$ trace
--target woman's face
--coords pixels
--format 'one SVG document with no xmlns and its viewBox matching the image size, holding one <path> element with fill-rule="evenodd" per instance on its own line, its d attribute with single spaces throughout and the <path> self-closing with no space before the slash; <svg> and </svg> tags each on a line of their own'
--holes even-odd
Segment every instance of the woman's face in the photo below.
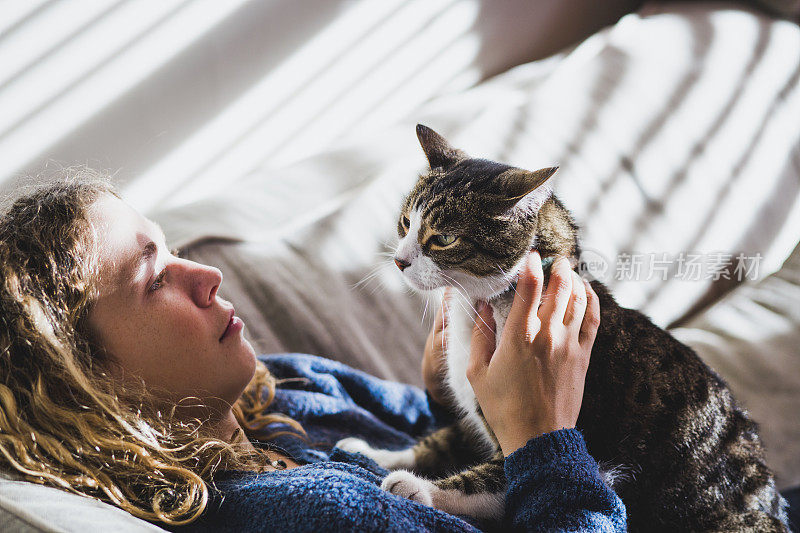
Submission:
<svg viewBox="0 0 800 533">
<path fill-rule="evenodd" d="M 99 297 L 89 316 L 89 328 L 112 360 L 111 372 L 124 379 L 142 379 L 150 392 L 159 398 L 174 401 L 195 396 L 211 415 L 228 413 L 252 377 L 255 369 L 255 355 L 250 343 L 243 338 L 241 320 L 233 319 L 233 306 L 216 295 L 223 277 L 220 270 L 170 255 L 161 229 L 118 198 L 108 195 L 98 200 L 91 208 L 89 218 L 98 236 L 100 255 L 100 272 Z"/>
</svg>

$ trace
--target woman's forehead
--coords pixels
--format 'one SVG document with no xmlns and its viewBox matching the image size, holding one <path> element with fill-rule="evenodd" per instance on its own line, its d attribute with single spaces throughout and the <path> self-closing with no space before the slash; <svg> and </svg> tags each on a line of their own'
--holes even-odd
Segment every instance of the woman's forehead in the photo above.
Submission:
<svg viewBox="0 0 800 533">
<path fill-rule="evenodd" d="M 89 212 L 89 221 L 93 228 L 96 238 L 101 279 L 117 284 L 122 283 L 131 278 L 152 243 L 163 243 L 164 237 L 162 230 L 158 225 L 143 216 L 124 201 L 110 195 L 106 195 L 93 204 Z"/>
</svg>

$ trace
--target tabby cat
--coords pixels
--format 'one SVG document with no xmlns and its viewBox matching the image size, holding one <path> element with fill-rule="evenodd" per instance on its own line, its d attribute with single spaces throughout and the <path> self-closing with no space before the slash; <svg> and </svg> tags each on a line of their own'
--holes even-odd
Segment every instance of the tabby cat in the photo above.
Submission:
<svg viewBox="0 0 800 533">
<path fill-rule="evenodd" d="M 393 472 L 383 482 L 384 489 L 454 514 L 492 520 L 502 517 L 505 489 L 502 452 L 483 417 L 465 374 L 477 299 L 488 300 L 492 306 L 499 336 L 513 300 L 513 285 L 528 251 L 535 248 L 548 265 L 557 256 L 568 257 L 576 266 L 580 253 L 575 222 L 553 193 L 548 181 L 557 168 L 548 168 L 532 172 L 481 159 L 471 158 L 426 126 L 417 125 L 417 135 L 430 164 L 404 202 L 398 224 L 400 240 L 394 259 L 409 284 L 422 291 L 452 285 L 457 302 L 449 304 L 447 335 L 447 383 L 462 416 L 458 423 L 431 434 L 409 450 L 394 451 L 374 449 L 366 442 L 353 438 L 340 442 L 342 448 L 363 453 Z M 701 361 L 695 352 L 652 323 L 644 314 L 620 307 L 601 282 L 591 282 L 601 304 L 601 323 L 592 352 L 578 425 L 595 460 L 612 468 L 603 475 L 626 504 L 629 529 L 636 531 L 786 531 L 785 503 L 777 492 L 754 423 L 736 403 L 722 379 Z"/>
</svg>

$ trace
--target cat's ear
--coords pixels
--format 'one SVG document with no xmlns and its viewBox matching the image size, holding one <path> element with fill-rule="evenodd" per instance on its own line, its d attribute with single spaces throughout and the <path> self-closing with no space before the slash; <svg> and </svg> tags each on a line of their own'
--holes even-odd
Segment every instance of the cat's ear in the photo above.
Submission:
<svg viewBox="0 0 800 533">
<path fill-rule="evenodd" d="M 453 148 L 444 138 L 433 130 L 419 123 L 416 127 L 417 136 L 430 165 L 431 168 L 441 168 L 446 169 L 459 161 L 468 157 L 466 153 L 458 149 Z"/>
<path fill-rule="evenodd" d="M 526 209 L 538 211 L 544 203 L 552 194 L 552 188 L 548 181 L 559 167 L 550 167 L 532 171 L 514 168 L 506 171 L 499 176 L 502 193 L 505 198 L 502 206 L 507 209 L 517 205 Z"/>
</svg>

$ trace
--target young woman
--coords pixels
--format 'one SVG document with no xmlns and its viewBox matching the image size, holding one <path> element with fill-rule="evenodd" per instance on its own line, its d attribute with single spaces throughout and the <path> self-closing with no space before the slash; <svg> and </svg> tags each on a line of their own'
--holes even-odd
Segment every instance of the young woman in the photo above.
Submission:
<svg viewBox="0 0 800 533">
<path fill-rule="evenodd" d="M 173 529 L 250 531 L 269 530 L 473 530 L 473 523 L 379 490 L 384 471 L 365 457 L 330 448 L 338 439 L 357 434 L 383 446 L 406 445 L 443 422 L 447 415 L 431 398 L 442 398 L 440 381 L 442 320 L 439 316 L 424 355 L 423 372 L 430 395 L 408 386 L 382 381 L 325 359 L 297 354 L 257 359 L 231 304 L 216 296 L 223 277 L 219 270 L 171 255 L 160 229 L 121 200 L 105 180 L 84 171 L 18 199 L 0 219 L 0 461 L 29 479 L 109 502 L 135 515 Z M 604 484 L 576 426 L 586 369 L 599 318 L 597 297 L 565 263 L 556 265 L 544 296 L 539 255 L 532 254 L 518 285 L 512 313 L 496 350 L 490 312 L 484 307 L 475 330 L 469 376 L 484 413 L 504 451 L 509 484 L 505 526 L 522 529 L 625 529 L 625 511 L 620 499 Z"/>
</svg>

